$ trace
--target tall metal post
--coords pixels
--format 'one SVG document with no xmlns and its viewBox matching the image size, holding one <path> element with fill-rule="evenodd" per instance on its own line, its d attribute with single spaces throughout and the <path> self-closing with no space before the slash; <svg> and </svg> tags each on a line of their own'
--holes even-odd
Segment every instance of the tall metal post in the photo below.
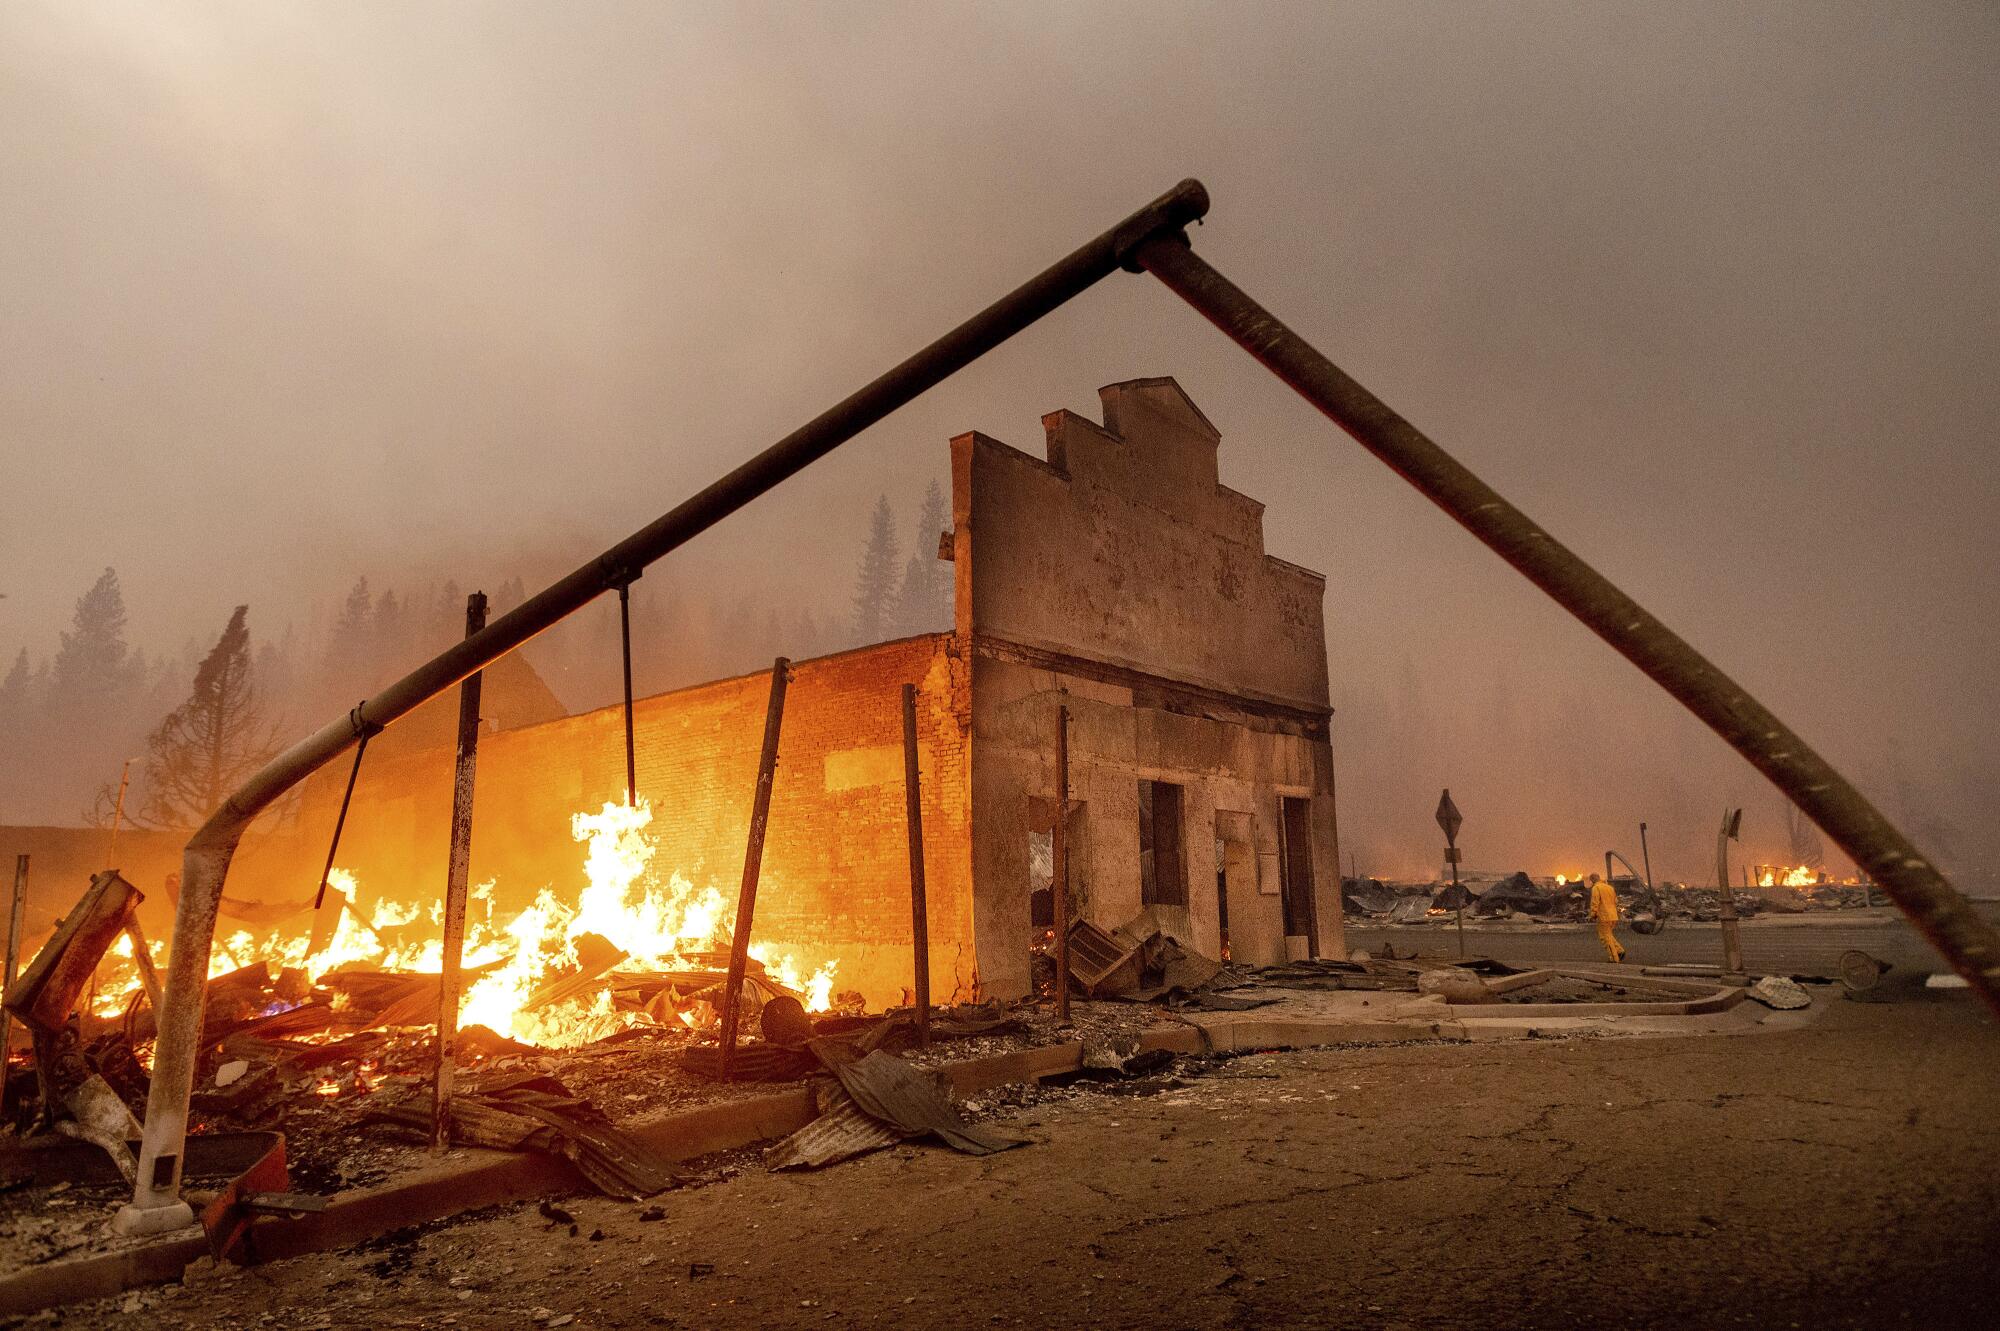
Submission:
<svg viewBox="0 0 2000 1331">
<path fill-rule="evenodd" d="M 0 982 L 0 997 L 12 987 L 16 976 L 23 923 L 30 859 L 27 853 L 18 853 L 17 857 L 4 962 L 4 982 Z M 4 1109 L 6 1080 L 5 1069 L 11 1034 L 11 1014 L 0 1006 L 0 1109 Z"/>
<path fill-rule="evenodd" d="M 1456 930 L 1459 956 L 1462 961 L 1466 956 L 1466 946 L 1463 926 L 1464 916 L 1463 890 L 1460 886 L 1457 855 L 1454 847 L 1452 854 L 1451 866 L 1456 910 Z"/>
<path fill-rule="evenodd" d="M 740 1013 L 740 991 L 745 979 L 757 888 L 778 751 L 789 664 L 788 658 L 779 657 L 774 664 L 737 912 L 732 937 L 729 967 L 722 1007 L 718 1074 L 723 1081 L 731 1077 Z"/>
<path fill-rule="evenodd" d="M 449 1112 L 453 1086 L 458 1015 L 462 996 L 462 954 L 466 923 L 469 864 L 483 672 L 475 671 L 461 683 L 452 813 L 444 909 L 439 1010 L 435 1048 L 433 1149 L 444 1150 L 450 1143 Z M 467 598 L 466 631 L 468 638 L 485 627 L 488 598 L 477 590 Z"/>
<path fill-rule="evenodd" d="M 1646 883 L 1649 893 L 1654 892 L 1654 886 L 1650 870 L 1650 860 L 1647 839 L 1647 823 L 1642 821 L 1639 825 L 1642 849 L 1642 863 L 1644 868 Z"/>
<path fill-rule="evenodd" d="M 1451 865 L 1453 894 L 1456 909 L 1459 958 L 1465 959 L 1466 953 L 1463 925 L 1463 902 L 1465 894 L 1459 879 L 1459 863 L 1462 855 L 1456 845 L 1456 834 L 1462 825 L 1462 816 L 1451 799 L 1448 788 L 1443 791 L 1434 817 L 1447 839 L 1446 860 Z"/>
<path fill-rule="evenodd" d="M 1729 841 L 1738 837 L 1740 830 L 1741 808 L 1733 810 L 1725 810 L 1718 838 L 1717 858 L 1720 907 L 1720 924 L 1724 950 L 1724 974 L 1738 974 L 1743 971 L 1738 920 L 1727 865 L 1727 846 Z"/>
<path fill-rule="evenodd" d="M 116 849 L 118 834 L 122 820 L 122 811 L 129 783 L 130 766 L 137 758 L 127 758 L 121 768 L 121 775 L 114 808 L 114 815 L 109 834 L 107 848 L 107 868 L 116 868 Z"/>
<path fill-rule="evenodd" d="M 919 1044 L 929 1046 L 930 990 L 926 884 L 921 809 L 920 775 L 915 684 L 905 683 L 901 690 L 906 798 L 906 819 L 912 908 L 914 996 Z"/>
<path fill-rule="evenodd" d="M 106 868 L 116 869 L 116 849 L 122 817 L 122 812 L 129 784 L 130 766 L 139 759 L 128 757 L 121 766 L 121 775 L 114 805 L 114 813 L 107 840 Z M 89 991 L 84 1010 L 88 1014 L 96 1010 L 101 961 L 92 968 L 89 984 Z M 157 1016 L 158 1008 L 157 979 L 156 975 L 153 981 L 155 988 L 148 991 Z M 142 978 L 151 965 L 148 957 L 141 965 Z M 4 1042 L 0 1042 L 0 1053 L 4 1052 Z"/>
<path fill-rule="evenodd" d="M 1051 905 L 1055 939 L 1056 969 L 1056 1010 L 1059 1023 L 1066 1024 L 1070 1021 L 1070 963 L 1068 938 L 1070 923 L 1067 827 L 1069 808 L 1069 776 L 1068 741 L 1070 714 L 1066 704 L 1059 707 L 1056 753 L 1056 800 L 1051 836 L 1052 868 Z"/>
<path fill-rule="evenodd" d="M 635 762 L 633 680 L 630 623 L 630 582 L 621 582 L 618 588 L 623 676 L 623 713 L 626 769 L 626 803 L 628 807 L 636 806 L 636 766 Z"/>
<path fill-rule="evenodd" d="M 1135 245 L 1135 259 L 1269 369 L 1710 726 L 1808 815 L 1851 858 L 1883 885 L 1901 909 L 1991 1007 L 2000 1012 L 2000 930 L 1978 915 L 1929 860 L 1851 784 L 1782 721 L 1695 649 L 1193 252 L 1184 233 L 1154 236 Z"/>
</svg>

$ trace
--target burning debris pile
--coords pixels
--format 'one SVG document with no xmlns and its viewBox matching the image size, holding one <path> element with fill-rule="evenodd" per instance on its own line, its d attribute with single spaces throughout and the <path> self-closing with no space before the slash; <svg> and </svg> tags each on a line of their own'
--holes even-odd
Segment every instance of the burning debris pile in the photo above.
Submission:
<svg viewBox="0 0 2000 1331">
<path fill-rule="evenodd" d="M 682 872 L 650 873 L 654 847 L 644 834 L 654 815 L 644 801 L 575 815 L 571 831 L 586 846 L 585 883 L 572 901 L 545 886 L 528 907 L 508 916 L 496 910 L 494 882 L 475 886 L 462 961 L 467 986 L 458 1020 L 540 1048 L 574 1047 L 632 1027 L 677 1025 L 701 1030 L 713 1022 L 724 977 L 735 908 L 714 885 L 696 887 Z M 316 906 L 291 909 L 261 935 L 242 928 L 216 940 L 209 967 L 212 984 L 230 975 L 250 992 L 266 990 L 266 1017 L 320 1001 L 333 1009 L 332 1027 L 352 1025 L 349 1013 L 386 1028 L 434 1021 L 435 1000 L 424 1010 L 423 984 L 435 991 L 442 960 L 440 905 L 367 893 L 351 872 L 335 867 Z M 762 942 L 750 945 L 749 1012 L 777 993 L 795 995 L 809 1012 L 833 1010 L 837 959 L 809 965 L 790 952 Z M 131 1023 L 151 1020 L 140 1011 L 152 958 L 136 956 L 129 933 L 81 964 L 94 979 L 89 1015 Z M 256 913 L 258 904 L 224 902 L 238 916 Z M 857 1007 L 858 996 L 842 996 L 842 1006 Z M 375 1006 L 375 998 L 394 992 L 394 1001 Z"/>
<path fill-rule="evenodd" d="M 1432 923 L 1452 919 L 1461 903 L 1468 918 L 1553 923 L 1579 923 L 1587 917 L 1589 893 L 1585 878 L 1561 874 L 1539 879 L 1519 871 L 1503 876 L 1467 874 L 1462 883 L 1393 883 L 1371 878 L 1343 878 L 1343 913 L 1352 918 L 1407 925 Z M 1760 888 L 1731 889 L 1737 915 L 1793 914 L 1822 909 L 1854 909 L 1882 903 L 1880 893 L 1857 883 L 1833 883 L 1807 870 L 1760 867 Z M 1655 889 L 1628 875 L 1611 878 L 1624 917 L 1640 921 L 1676 919 L 1709 922 L 1721 917 L 1721 891 L 1665 882 Z"/>
<path fill-rule="evenodd" d="M 696 1048 L 713 1037 L 727 982 L 734 909 L 713 886 L 697 889 L 682 874 L 648 875 L 650 810 L 644 803 L 577 815 L 571 831 L 586 848 L 583 888 L 568 902 L 545 886 L 530 906 L 507 918 L 495 911 L 492 882 L 478 888 L 465 948 L 456 1064 L 467 1077 L 452 1105 L 453 1138 L 463 1144 L 552 1150 L 569 1156 L 604 1189 L 637 1196 L 655 1173 L 643 1163 L 608 1169 L 604 1117 L 549 1074 L 547 1055 L 643 1040 Z M 253 903 L 225 903 L 240 918 L 268 912 L 261 935 L 238 929 L 211 952 L 191 1125 L 198 1132 L 282 1128 L 298 1139 L 293 1162 L 314 1165 L 314 1139 L 350 1137 L 358 1125 L 430 1125 L 440 1003 L 441 938 L 435 910 L 381 896 L 365 903 L 355 876 L 335 868 L 319 905 L 272 911 Z M 7 1121 L 19 1136 L 58 1133 L 98 1143 L 129 1182 L 148 1086 L 154 1025 L 161 998 L 153 953 L 137 924 L 141 893 L 115 872 L 100 873 L 6 994 L 5 1011 L 27 1029 L 32 1057 L 7 1062 Z M 791 952 L 753 943 L 737 1003 L 745 1021 L 813 1033 L 810 1013 L 834 1014 L 834 959 L 806 969 Z"/>
</svg>

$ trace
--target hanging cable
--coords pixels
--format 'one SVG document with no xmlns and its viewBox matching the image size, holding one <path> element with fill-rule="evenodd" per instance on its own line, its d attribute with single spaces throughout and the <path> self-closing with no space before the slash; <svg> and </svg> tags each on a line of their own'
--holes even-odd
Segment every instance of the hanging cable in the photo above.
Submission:
<svg viewBox="0 0 2000 1331">
<path fill-rule="evenodd" d="M 325 863 L 314 902 L 314 910 L 318 911 L 323 903 L 345 821 L 354 791 L 360 767 L 369 739 L 381 729 L 364 721 L 361 712 L 362 704 L 358 704 L 350 713 L 350 722 L 358 739 L 355 756 L 333 831 Z"/>
</svg>

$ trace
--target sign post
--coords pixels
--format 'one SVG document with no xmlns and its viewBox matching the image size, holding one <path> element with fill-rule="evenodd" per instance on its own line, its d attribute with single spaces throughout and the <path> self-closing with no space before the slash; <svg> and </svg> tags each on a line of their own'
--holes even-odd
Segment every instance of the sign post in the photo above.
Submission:
<svg viewBox="0 0 2000 1331">
<path fill-rule="evenodd" d="M 1435 815 L 1435 819 L 1447 838 L 1446 859 L 1451 868 L 1457 917 L 1457 934 L 1460 959 L 1466 956 L 1463 928 L 1464 891 L 1459 882 L 1458 868 L 1461 857 L 1455 839 L 1463 820 L 1446 787 L 1442 793 Z"/>
</svg>

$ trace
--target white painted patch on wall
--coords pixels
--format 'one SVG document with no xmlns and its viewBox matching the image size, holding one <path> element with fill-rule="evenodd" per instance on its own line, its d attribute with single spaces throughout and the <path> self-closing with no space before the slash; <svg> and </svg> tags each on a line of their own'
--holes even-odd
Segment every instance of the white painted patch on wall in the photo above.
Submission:
<svg viewBox="0 0 2000 1331">
<path fill-rule="evenodd" d="M 900 744 L 852 748 L 830 752 L 825 756 L 824 773 L 824 789 L 830 793 L 902 782 L 904 774 L 903 751 Z"/>
</svg>

